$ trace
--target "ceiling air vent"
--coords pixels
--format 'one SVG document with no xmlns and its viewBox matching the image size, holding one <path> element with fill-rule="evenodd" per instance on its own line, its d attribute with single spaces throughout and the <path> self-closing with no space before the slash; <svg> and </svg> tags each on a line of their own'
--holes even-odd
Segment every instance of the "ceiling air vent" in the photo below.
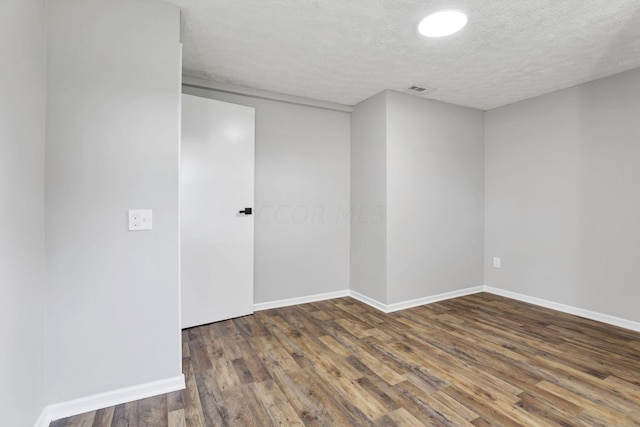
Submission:
<svg viewBox="0 0 640 427">
<path fill-rule="evenodd" d="M 404 90 L 407 94 L 408 93 L 420 96 L 424 96 L 431 93 L 435 91 L 437 89 L 429 87 L 413 85 L 409 87 Z"/>
</svg>

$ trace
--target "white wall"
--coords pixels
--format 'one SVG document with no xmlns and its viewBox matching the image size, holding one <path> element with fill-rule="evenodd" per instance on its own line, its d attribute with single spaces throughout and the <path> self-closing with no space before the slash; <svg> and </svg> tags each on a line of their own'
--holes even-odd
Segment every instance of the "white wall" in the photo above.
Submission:
<svg viewBox="0 0 640 427">
<path fill-rule="evenodd" d="M 276 101 L 185 86 L 183 92 L 256 108 L 255 233 L 255 303 L 262 303 L 349 289 L 349 219 L 344 217 L 349 208 L 349 156 L 350 118 L 348 113 Z"/>
<path fill-rule="evenodd" d="M 638 277 L 640 272 L 640 68 L 622 74 L 486 112 L 486 208 L 485 281 L 487 285 L 634 321 L 640 321 Z M 493 269 L 490 264 L 493 256 L 501 256 L 502 269 Z"/>
<path fill-rule="evenodd" d="M 481 111 L 425 99 L 389 90 L 387 97 L 387 216 L 387 261 L 388 303 L 395 303 L 444 293 L 481 285 L 483 281 L 484 176 L 484 115 Z"/>
<path fill-rule="evenodd" d="M 386 216 L 387 194 L 387 92 L 385 91 L 356 105 L 351 118 L 351 245 L 350 249 L 351 289 L 359 293 L 383 303 L 387 303 L 387 225 Z"/>
<path fill-rule="evenodd" d="M 46 179 L 47 281 L 47 402 L 53 403 L 181 375 L 181 364 L 179 318 L 178 205 L 179 98 L 180 94 L 179 9 L 164 3 L 145 0 L 57 0 L 48 3 L 48 63 Z M 127 209 L 153 209 L 154 230 L 146 232 L 127 232 Z"/>
<path fill-rule="evenodd" d="M 44 264 L 44 162 L 45 116 L 45 4 L 42 0 L 3 0 L 0 4 L 0 51 L 3 55 L 0 70 L 0 410 L 3 426 L 32 426 L 44 406 L 45 398 L 44 349 Z"/>
</svg>

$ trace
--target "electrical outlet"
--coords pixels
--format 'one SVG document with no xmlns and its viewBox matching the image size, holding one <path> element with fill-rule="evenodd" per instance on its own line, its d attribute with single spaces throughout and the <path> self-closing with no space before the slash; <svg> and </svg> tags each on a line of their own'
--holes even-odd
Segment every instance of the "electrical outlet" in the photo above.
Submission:
<svg viewBox="0 0 640 427">
<path fill-rule="evenodd" d="M 129 210 L 129 231 L 152 230 L 152 210 Z"/>
<path fill-rule="evenodd" d="M 499 257 L 493 257 L 493 267 L 496 268 L 501 268 L 501 258 Z"/>
</svg>

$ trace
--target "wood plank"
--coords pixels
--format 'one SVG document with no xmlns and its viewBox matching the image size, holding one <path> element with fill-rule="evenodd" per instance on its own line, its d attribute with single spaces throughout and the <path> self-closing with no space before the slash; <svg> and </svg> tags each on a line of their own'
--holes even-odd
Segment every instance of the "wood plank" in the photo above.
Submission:
<svg viewBox="0 0 640 427">
<path fill-rule="evenodd" d="M 186 423 L 185 412 L 183 409 L 179 409 L 168 412 L 168 427 L 186 427 L 187 425 Z"/>
<path fill-rule="evenodd" d="M 191 367 L 190 359 L 183 359 L 183 370 L 186 384 L 186 388 L 182 393 L 182 400 L 184 407 L 185 419 L 187 426 L 200 427 L 204 427 L 205 423 L 203 409 L 196 380 Z"/>
<path fill-rule="evenodd" d="M 137 414 L 137 421 L 136 425 L 142 427 L 168 427 L 167 395 L 165 394 L 144 399 L 138 401 Z"/>
<path fill-rule="evenodd" d="M 204 417 L 204 425 L 208 426 L 219 425 L 228 425 L 229 418 L 225 402 L 223 402 L 220 390 L 217 385 L 217 378 L 213 370 L 207 370 L 195 374 L 195 379 L 201 405 L 200 409 Z"/>
<path fill-rule="evenodd" d="M 389 418 L 395 422 L 399 426 L 424 426 L 424 424 L 405 409 L 403 408 L 398 408 L 398 409 L 391 411 L 388 415 Z"/>
<path fill-rule="evenodd" d="M 96 413 L 92 426 L 95 427 L 111 427 L 115 410 L 115 407 L 105 408 L 99 409 Z"/>
<path fill-rule="evenodd" d="M 93 411 L 76 416 L 66 422 L 65 427 L 92 427 L 97 413 Z"/>
<path fill-rule="evenodd" d="M 259 383 L 254 383 L 259 394 L 263 397 L 262 402 L 271 420 L 271 425 L 304 426 L 303 422 L 298 416 L 274 381 L 266 381 Z"/>
</svg>

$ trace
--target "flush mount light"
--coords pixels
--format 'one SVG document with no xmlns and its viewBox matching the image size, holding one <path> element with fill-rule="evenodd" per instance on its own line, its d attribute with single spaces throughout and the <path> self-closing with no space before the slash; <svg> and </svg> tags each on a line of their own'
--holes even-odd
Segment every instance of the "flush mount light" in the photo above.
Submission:
<svg viewBox="0 0 640 427">
<path fill-rule="evenodd" d="M 458 10 L 443 10 L 431 14 L 424 18 L 420 23 L 417 30 L 423 35 L 427 37 L 441 37 L 449 35 L 461 30 L 467 24 L 467 18 L 466 14 Z"/>
</svg>

